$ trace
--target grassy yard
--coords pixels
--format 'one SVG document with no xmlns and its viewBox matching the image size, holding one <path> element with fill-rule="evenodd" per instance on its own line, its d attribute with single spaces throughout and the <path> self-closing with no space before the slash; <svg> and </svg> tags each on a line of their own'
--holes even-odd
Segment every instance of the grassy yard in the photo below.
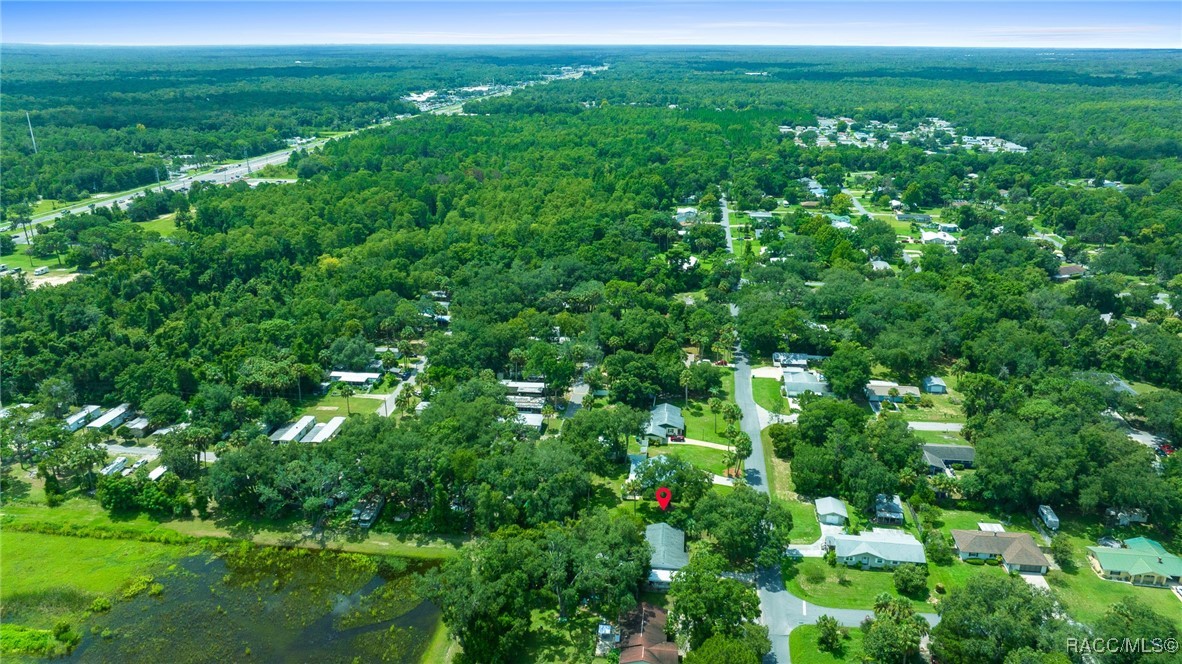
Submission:
<svg viewBox="0 0 1182 664">
<path fill-rule="evenodd" d="M 753 397 L 757 404 L 772 413 L 788 414 L 790 410 L 787 399 L 783 397 L 780 390 L 781 384 L 779 380 L 773 378 L 753 377 L 752 382 Z"/>
<path fill-rule="evenodd" d="M 675 456 L 691 463 L 702 470 L 717 475 L 725 475 L 726 469 L 724 458 L 725 452 L 716 449 L 690 445 L 669 445 L 660 447 L 652 446 L 648 447 L 650 456 L 661 455 Z"/>
<path fill-rule="evenodd" d="M 1047 575 L 1048 584 L 1064 604 L 1069 615 L 1086 624 L 1094 624 L 1114 605 L 1125 599 L 1136 598 L 1157 613 L 1173 622 L 1178 628 L 1182 630 L 1182 603 L 1168 589 L 1144 587 L 1104 580 L 1097 576 L 1082 558 L 1084 553 L 1080 550 L 1080 568 L 1071 573 L 1053 570 Z"/>
<path fill-rule="evenodd" d="M 325 396 L 307 398 L 296 406 L 297 416 L 312 415 L 320 422 L 326 422 L 333 417 L 354 414 L 374 414 L 380 407 L 383 401 L 353 395 L 346 402 L 346 398 L 335 393 Z"/>
<path fill-rule="evenodd" d="M 834 653 L 824 652 L 819 649 L 817 643 L 819 631 L 815 625 L 802 625 L 793 629 L 789 637 L 789 645 L 792 662 L 799 664 L 828 664 L 861 663 L 863 654 L 862 646 L 863 632 L 858 628 L 850 628 L 840 650 Z"/>
<path fill-rule="evenodd" d="M 715 416 L 709 409 L 707 399 L 691 399 L 681 410 L 686 423 L 686 437 L 693 439 L 724 444 L 729 444 L 723 435 L 726 425 L 721 415 Z M 734 370 L 724 369 L 722 379 L 722 387 L 724 394 L 720 397 L 724 402 L 733 400 L 734 388 Z"/>
<path fill-rule="evenodd" d="M 966 417 L 962 408 L 959 404 L 960 400 L 954 395 L 948 394 L 944 395 L 923 395 L 932 400 L 933 406 L 929 407 L 899 405 L 900 411 L 902 416 L 905 420 L 914 421 L 965 422 Z"/>
<path fill-rule="evenodd" d="M 841 566 L 831 567 L 821 558 L 804 558 L 791 565 L 784 566 L 782 570 L 786 587 L 794 594 L 819 606 L 855 609 L 872 609 L 875 597 L 884 592 L 894 597 L 901 597 L 895 589 L 892 570 L 865 571 Z M 942 567 L 929 564 L 928 598 L 907 598 L 918 612 L 934 612 L 934 605 L 927 599 L 942 597 L 934 591 L 937 583 L 943 584 L 947 592 L 963 587 L 969 578 L 978 574 L 1005 575 L 1001 567 L 985 566 L 972 566 L 955 560 L 951 565 Z"/>
<path fill-rule="evenodd" d="M 967 442 L 962 435 L 958 432 L 925 431 L 912 429 L 911 432 L 925 444 L 950 444 L 965 445 Z"/>
<path fill-rule="evenodd" d="M 606 664 L 608 659 L 593 657 L 596 638 L 596 628 L 600 620 L 589 612 L 583 611 L 564 621 L 560 621 L 557 611 L 551 610 L 544 611 L 534 610 L 532 614 L 532 631 L 523 645 L 523 661 L 542 663 L 588 662 L 592 664 Z"/>
</svg>

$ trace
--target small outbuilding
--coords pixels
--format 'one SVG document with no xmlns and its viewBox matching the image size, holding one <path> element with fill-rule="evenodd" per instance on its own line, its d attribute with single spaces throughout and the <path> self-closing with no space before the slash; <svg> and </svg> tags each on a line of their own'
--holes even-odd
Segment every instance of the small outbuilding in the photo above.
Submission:
<svg viewBox="0 0 1182 664">
<path fill-rule="evenodd" d="M 1053 510 L 1049 505 L 1040 505 L 1038 508 L 1038 515 L 1046 527 L 1054 531 L 1058 530 L 1060 526 L 1060 522 L 1059 519 Z"/>
<path fill-rule="evenodd" d="M 848 521 L 848 512 L 844 502 L 837 498 L 833 497 L 822 497 L 814 501 L 818 521 L 823 524 L 838 526 L 844 526 Z"/>
<path fill-rule="evenodd" d="M 947 394 L 948 390 L 946 383 L 942 378 L 935 376 L 928 376 L 922 380 L 923 391 L 930 394 Z"/>
</svg>

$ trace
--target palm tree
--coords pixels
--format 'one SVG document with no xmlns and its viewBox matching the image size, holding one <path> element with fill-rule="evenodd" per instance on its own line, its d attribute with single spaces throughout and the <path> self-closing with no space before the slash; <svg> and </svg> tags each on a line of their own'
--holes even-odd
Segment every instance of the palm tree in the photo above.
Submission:
<svg viewBox="0 0 1182 664">
<path fill-rule="evenodd" d="M 738 470 L 742 472 L 742 467 L 746 459 L 750 457 L 753 452 L 753 442 L 750 436 L 745 432 L 739 431 L 733 440 L 734 450 L 737 461 Z"/>
<path fill-rule="evenodd" d="M 708 407 L 710 411 L 714 416 L 713 429 L 715 434 L 717 432 L 717 417 L 722 411 L 723 407 L 723 403 L 718 397 L 711 397 L 708 401 Z"/>
<path fill-rule="evenodd" d="M 689 369 L 685 369 L 680 373 L 679 380 L 679 384 L 685 389 L 684 405 L 688 407 L 688 387 L 693 378 L 693 376 Z"/>
<path fill-rule="evenodd" d="M 352 386 L 346 383 L 338 383 L 337 391 L 346 399 L 347 414 L 351 415 L 351 410 L 350 397 L 354 395 L 356 391 Z"/>
</svg>

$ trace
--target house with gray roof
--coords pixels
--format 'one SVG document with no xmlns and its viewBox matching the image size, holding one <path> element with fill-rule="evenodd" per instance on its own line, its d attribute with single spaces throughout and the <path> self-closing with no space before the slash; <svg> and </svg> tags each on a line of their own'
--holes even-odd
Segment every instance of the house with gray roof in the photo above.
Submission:
<svg viewBox="0 0 1182 664">
<path fill-rule="evenodd" d="M 918 387 L 902 385 L 891 381 L 877 380 L 870 380 L 864 388 L 865 397 L 872 403 L 880 403 L 884 401 L 890 401 L 894 403 L 902 403 L 907 395 L 911 395 L 917 398 L 921 395 Z"/>
<path fill-rule="evenodd" d="M 795 365 L 784 365 L 782 375 L 782 394 L 786 397 L 797 397 L 807 392 L 823 396 L 832 393 L 826 378 L 819 372 Z"/>
<path fill-rule="evenodd" d="M 672 578 L 672 573 L 688 565 L 689 557 L 685 546 L 685 532 L 664 522 L 652 524 L 646 527 L 645 536 L 653 551 L 650 561 L 651 570 L 648 581 L 650 586 L 655 589 L 667 590 Z"/>
<path fill-rule="evenodd" d="M 645 433 L 647 437 L 661 443 L 667 442 L 670 435 L 684 435 L 685 427 L 685 421 L 680 408 L 667 403 L 663 403 L 658 405 L 650 411 L 650 418 Z"/>
<path fill-rule="evenodd" d="M 826 546 L 834 551 L 837 561 L 845 565 L 872 568 L 894 567 L 904 563 L 925 564 L 926 560 L 923 545 L 913 536 L 905 531 L 875 528 L 868 532 L 863 532 L 857 535 L 841 534 L 831 535 L 826 538 Z"/>
<path fill-rule="evenodd" d="M 885 494 L 878 494 L 876 497 L 874 522 L 881 524 L 898 525 L 903 525 L 905 521 L 904 510 L 901 500 L 898 495 L 892 496 L 888 496 Z"/>
<path fill-rule="evenodd" d="M 932 394 L 947 394 L 947 387 L 946 383 L 942 378 L 935 376 L 928 376 L 922 380 L 923 391 Z"/>
<path fill-rule="evenodd" d="M 925 444 L 922 448 L 925 461 L 928 465 L 930 474 L 946 473 L 953 465 L 959 465 L 965 468 L 971 468 L 975 460 L 975 450 L 972 446 L 962 445 Z"/>
<path fill-rule="evenodd" d="M 845 503 L 836 497 L 822 497 L 814 501 L 817 518 L 820 523 L 828 525 L 843 526 L 848 522 L 848 512 Z"/>
</svg>

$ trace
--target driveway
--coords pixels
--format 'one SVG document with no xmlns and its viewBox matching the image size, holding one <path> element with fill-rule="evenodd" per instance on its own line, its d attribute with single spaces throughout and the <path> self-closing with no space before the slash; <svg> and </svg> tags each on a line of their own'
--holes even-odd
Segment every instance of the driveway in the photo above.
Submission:
<svg viewBox="0 0 1182 664">
<path fill-rule="evenodd" d="M 919 421 L 908 422 L 908 427 L 915 430 L 924 431 L 949 432 L 959 432 L 964 428 L 964 423 L 941 422 Z"/>
</svg>

